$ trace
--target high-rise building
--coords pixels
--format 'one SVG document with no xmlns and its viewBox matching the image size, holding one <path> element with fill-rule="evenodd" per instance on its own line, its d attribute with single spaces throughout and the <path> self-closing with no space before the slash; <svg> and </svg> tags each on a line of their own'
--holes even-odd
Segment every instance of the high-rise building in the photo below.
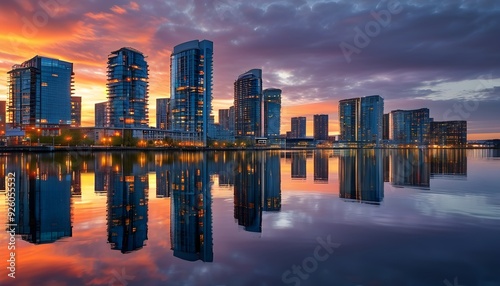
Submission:
<svg viewBox="0 0 500 286">
<path fill-rule="evenodd" d="M 0 101 L 0 136 L 4 136 L 5 135 L 6 127 L 6 101 Z"/>
<path fill-rule="evenodd" d="M 219 109 L 219 121 L 220 127 L 224 130 L 229 130 L 229 126 L 230 114 L 229 116 L 230 110 L 228 109 Z"/>
<path fill-rule="evenodd" d="M 107 127 L 107 110 L 108 102 L 103 102 L 95 104 L 95 127 Z"/>
<path fill-rule="evenodd" d="M 229 109 L 229 121 L 228 125 L 229 127 L 229 131 L 233 132 L 234 135 L 235 127 L 235 111 L 234 106 L 231 106 Z"/>
<path fill-rule="evenodd" d="M 394 110 L 389 113 L 389 139 L 391 143 L 398 144 L 428 144 L 429 140 L 430 124 L 429 109 L 425 108 L 414 110 Z"/>
<path fill-rule="evenodd" d="M 240 75 L 234 84 L 234 97 L 235 119 L 235 137 L 258 137 L 263 135 L 262 100 L 262 69 L 252 69 Z"/>
<path fill-rule="evenodd" d="M 357 132 L 358 122 L 359 106 L 360 98 L 354 98 L 352 99 L 346 99 L 339 101 L 339 114 L 340 132 L 339 141 L 348 142 L 357 142 Z"/>
<path fill-rule="evenodd" d="M 170 98 L 160 98 L 156 99 L 156 128 L 166 130 L 170 129 L 169 123 L 170 121 Z"/>
<path fill-rule="evenodd" d="M 306 117 L 292 117 L 291 120 L 291 134 L 292 138 L 305 138 L 306 136 Z"/>
<path fill-rule="evenodd" d="M 149 123 L 148 98 L 148 65 L 143 54 L 139 51 L 131 48 L 125 48 L 125 47 L 111 53 L 108 57 L 107 82 L 107 90 L 109 106 L 108 105 L 109 119 L 108 126 L 115 128 L 123 128 L 148 127 Z"/>
<path fill-rule="evenodd" d="M 81 97 L 72 96 L 71 99 L 71 127 L 80 127 L 81 125 L 81 107 L 82 109 L 81 100 L 82 100 Z"/>
<path fill-rule="evenodd" d="M 384 114 L 383 117 L 383 136 L 382 136 L 384 141 L 385 141 L 389 140 L 389 114 Z"/>
<path fill-rule="evenodd" d="M 11 71 L 8 72 L 9 76 L 8 115 L 8 122 L 12 124 L 12 127 L 24 129 L 28 126 L 36 126 L 38 127 L 49 126 L 71 125 L 71 96 L 73 92 L 74 76 L 72 63 L 46 57 L 36 56 L 35 57 L 19 65 L 14 65 Z"/>
<path fill-rule="evenodd" d="M 383 113 L 384 105 L 383 98 L 378 95 L 374 95 L 364 97 L 341 100 L 339 103 L 340 141 L 346 142 L 363 143 L 373 143 L 377 144 L 381 143 L 383 136 Z"/>
<path fill-rule="evenodd" d="M 281 98 L 282 90 L 274 88 L 264 89 L 263 94 L 264 108 L 263 112 L 264 120 L 264 136 L 270 138 L 277 138 L 280 136 L 281 116 Z"/>
<path fill-rule="evenodd" d="M 430 125 L 431 134 L 430 139 L 432 145 L 447 146 L 455 146 L 459 147 L 462 146 L 466 146 L 467 142 L 467 121 L 447 121 L 437 122 L 433 121 Z"/>
<path fill-rule="evenodd" d="M 381 143 L 383 134 L 383 130 L 382 129 L 383 125 L 384 103 L 383 98 L 378 95 L 373 95 L 371 96 L 362 97 L 360 101 L 359 123 L 358 134 L 358 141 L 365 143 Z"/>
<path fill-rule="evenodd" d="M 175 46 L 171 58 L 170 77 L 171 91 L 171 106 L 172 130 L 177 131 L 183 134 L 183 138 L 191 138 L 191 140 L 202 142 L 205 147 L 207 144 L 209 117 L 212 110 L 212 92 L 213 70 L 213 42 L 206 40 L 200 41 L 194 40 Z"/>
<path fill-rule="evenodd" d="M 328 115 L 324 114 L 318 114 L 314 115 L 314 139 L 317 140 L 328 140 L 328 128 L 329 130 L 328 121 Z"/>
</svg>

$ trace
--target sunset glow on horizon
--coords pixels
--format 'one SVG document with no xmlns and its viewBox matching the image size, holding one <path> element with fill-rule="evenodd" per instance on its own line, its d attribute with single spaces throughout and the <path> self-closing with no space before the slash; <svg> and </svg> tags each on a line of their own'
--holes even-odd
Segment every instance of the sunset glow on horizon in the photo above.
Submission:
<svg viewBox="0 0 500 286">
<path fill-rule="evenodd" d="M 229 0 L 191 1 L 132 1 L 20 0 L 3 2 L 0 11 L 0 100 L 8 100 L 7 72 L 15 66 L 37 55 L 73 62 L 75 75 L 75 96 L 82 96 L 82 126 L 94 126 L 94 104 L 106 101 L 106 80 L 107 58 L 112 51 L 125 47 L 132 47 L 145 54 L 149 67 L 149 126 L 156 126 L 156 99 L 170 97 L 170 56 L 174 46 L 186 41 L 207 39 L 214 42 L 214 68 L 213 113 L 217 119 L 219 109 L 229 108 L 233 100 L 233 84 L 239 75 L 253 68 L 261 68 L 263 72 L 263 88 L 282 88 L 282 134 L 290 130 L 290 117 L 307 116 L 307 135 L 312 135 L 313 114 L 329 114 L 329 135 L 338 134 L 338 101 L 342 99 L 377 94 L 385 99 L 385 113 L 398 109 L 429 108 L 434 120 L 468 120 L 468 139 L 489 139 L 500 138 L 500 60 L 498 35 L 500 3 L 472 4 L 448 0 L 439 2 L 424 1 L 417 4 L 401 1 L 393 13 L 387 1 L 355 3 L 348 1 L 317 1 L 313 0 L 273 1 L 258 0 L 251 3 Z M 368 39 L 366 46 L 357 47 L 356 42 L 360 29 Z M 348 58 L 341 47 L 343 42 L 357 49 Z M 386 24 L 375 15 L 391 15 Z M 379 30 L 365 30 L 371 23 L 378 25 Z"/>
</svg>

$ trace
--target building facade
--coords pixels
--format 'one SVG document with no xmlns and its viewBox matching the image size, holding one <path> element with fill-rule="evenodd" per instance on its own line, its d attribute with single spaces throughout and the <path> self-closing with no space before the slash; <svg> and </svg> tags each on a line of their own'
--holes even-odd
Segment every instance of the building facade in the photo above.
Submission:
<svg viewBox="0 0 500 286">
<path fill-rule="evenodd" d="M 347 99 L 339 101 L 339 116 L 340 130 L 339 141 L 348 142 L 353 142 L 357 141 L 358 118 L 359 110 L 359 106 L 360 98 L 354 98 L 352 99 Z"/>
<path fill-rule="evenodd" d="M 159 98 L 157 99 L 156 100 L 156 128 L 164 130 L 169 130 L 170 128 L 170 98 Z"/>
<path fill-rule="evenodd" d="M 81 97 L 72 96 L 71 99 L 71 127 L 80 127 L 81 125 L 81 107 L 82 109 L 81 101 Z"/>
<path fill-rule="evenodd" d="M 281 98 L 282 90 L 274 88 L 264 89 L 263 94 L 264 108 L 263 112 L 264 122 L 264 132 L 263 136 L 270 138 L 277 138 L 280 136 L 281 116 Z"/>
<path fill-rule="evenodd" d="M 107 110 L 108 102 L 103 102 L 95 104 L 95 127 L 108 127 L 106 123 L 107 121 Z"/>
<path fill-rule="evenodd" d="M 148 127 L 149 123 L 148 98 L 149 94 L 148 85 L 148 65 L 143 54 L 139 51 L 131 48 L 125 48 L 125 47 L 111 53 L 108 57 L 107 80 L 107 90 L 109 106 L 108 107 L 108 120 L 107 125 L 110 127 L 121 128 Z"/>
<path fill-rule="evenodd" d="M 429 109 L 425 108 L 414 110 L 394 110 L 389 113 L 389 142 L 395 144 L 414 144 L 425 145 L 429 144 L 430 120 L 429 113 Z"/>
<path fill-rule="evenodd" d="M 229 114 L 230 110 L 228 109 L 219 109 L 219 123 L 221 128 L 225 130 L 229 130 Z"/>
<path fill-rule="evenodd" d="M 317 114 L 313 116 L 314 122 L 314 139 L 317 140 L 328 140 L 328 131 L 329 127 L 328 122 L 328 115 L 324 114 Z"/>
<path fill-rule="evenodd" d="M 383 121 L 384 103 L 383 98 L 378 95 L 373 95 L 371 96 L 362 97 L 360 101 L 359 123 L 358 134 L 358 141 L 362 143 L 373 143 L 377 144 L 381 143 L 383 134 Z"/>
<path fill-rule="evenodd" d="M 0 136 L 4 136 L 6 133 L 6 101 L 0 101 Z"/>
<path fill-rule="evenodd" d="M 14 65 L 11 71 L 7 72 L 9 76 L 8 83 L 9 92 L 8 97 L 8 121 L 13 128 L 40 127 L 71 125 L 71 96 L 73 92 L 74 76 L 72 63 L 51 58 L 36 56 L 35 57 L 19 65 Z"/>
<path fill-rule="evenodd" d="M 171 58 L 170 74 L 171 92 L 171 123 L 173 131 L 179 132 L 182 138 L 199 142 L 206 146 L 207 142 L 209 126 L 209 119 L 212 109 L 213 56 L 213 42 L 206 40 L 200 41 L 194 40 L 175 46 Z"/>
<path fill-rule="evenodd" d="M 263 135 L 262 92 L 262 69 L 252 69 L 240 75 L 234 84 L 234 99 L 235 121 L 235 137 L 245 137 L 250 138 L 255 137 L 259 137 Z"/>
<path fill-rule="evenodd" d="M 339 141 L 343 142 L 347 142 L 367 144 L 378 144 L 382 142 L 383 136 L 383 117 L 384 103 L 383 98 L 378 95 L 374 95 L 364 97 L 341 100 L 339 103 L 339 111 L 340 133 Z"/>
<path fill-rule="evenodd" d="M 306 117 L 292 117 L 291 120 L 291 138 L 305 138 L 306 136 Z"/>
<path fill-rule="evenodd" d="M 467 121 L 448 121 L 436 122 L 434 121 L 430 123 L 430 131 L 431 135 L 430 137 L 431 145 L 461 147 L 465 147 L 467 144 Z"/>
</svg>

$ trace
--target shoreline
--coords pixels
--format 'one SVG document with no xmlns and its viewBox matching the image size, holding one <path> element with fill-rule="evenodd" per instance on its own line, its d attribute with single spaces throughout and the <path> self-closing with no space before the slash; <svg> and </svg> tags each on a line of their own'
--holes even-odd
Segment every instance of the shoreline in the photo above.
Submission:
<svg viewBox="0 0 500 286">
<path fill-rule="evenodd" d="M 159 152 L 170 151 L 176 152 L 181 151 L 303 151 L 326 150 L 355 150 L 359 149 L 364 150 L 370 150 L 413 149 L 444 150 L 456 149 L 475 150 L 500 150 L 500 147 L 443 147 L 439 148 L 433 147 L 361 147 L 295 147 L 291 148 L 271 147 L 227 147 L 223 148 L 205 147 L 133 147 L 87 146 L 13 146 L 9 147 L 0 147 L 0 153 L 34 152 L 39 153 L 64 152 L 95 152 L 124 151 L 161 151 Z"/>
</svg>

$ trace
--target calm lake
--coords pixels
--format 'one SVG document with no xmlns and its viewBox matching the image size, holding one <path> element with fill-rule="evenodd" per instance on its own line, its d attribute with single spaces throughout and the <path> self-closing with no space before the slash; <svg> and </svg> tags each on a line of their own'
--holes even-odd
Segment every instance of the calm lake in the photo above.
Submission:
<svg viewBox="0 0 500 286">
<path fill-rule="evenodd" d="M 442 285 L 447 286 L 500 285 L 500 150 L 420 149 L 396 150 L 237 151 L 185 152 L 14 153 L 0 155 L 0 175 L 7 179 L 0 182 L 0 215 L 5 231 L 0 232 L 0 285 L 337 285 Z"/>
</svg>

